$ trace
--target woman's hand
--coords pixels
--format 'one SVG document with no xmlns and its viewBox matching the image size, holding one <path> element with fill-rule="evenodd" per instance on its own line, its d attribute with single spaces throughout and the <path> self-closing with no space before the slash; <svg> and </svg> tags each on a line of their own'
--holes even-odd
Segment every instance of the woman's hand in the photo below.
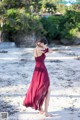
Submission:
<svg viewBox="0 0 80 120">
<path fill-rule="evenodd" d="M 53 49 L 49 48 L 48 47 L 49 51 L 48 52 L 52 53 L 53 51 Z"/>
<path fill-rule="evenodd" d="M 39 44 L 37 45 L 45 49 L 48 48 L 48 53 L 49 52 L 52 53 L 53 51 L 50 47 L 49 49 L 47 44 L 42 43 L 38 42 L 37 44 Z"/>
<path fill-rule="evenodd" d="M 43 49 L 44 48 L 48 48 L 47 44 L 42 44 Z"/>
<path fill-rule="evenodd" d="M 52 53 L 53 51 L 53 49 L 49 48 L 48 47 L 46 43 L 45 45 L 42 45 L 44 49 L 48 48 L 48 53 L 49 52 Z"/>
</svg>

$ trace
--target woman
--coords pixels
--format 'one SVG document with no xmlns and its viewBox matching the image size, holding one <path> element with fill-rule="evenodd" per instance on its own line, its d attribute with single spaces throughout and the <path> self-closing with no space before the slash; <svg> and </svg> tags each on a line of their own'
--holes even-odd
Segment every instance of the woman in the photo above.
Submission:
<svg viewBox="0 0 80 120">
<path fill-rule="evenodd" d="M 39 110 L 40 113 L 45 115 L 46 117 L 51 116 L 53 115 L 48 114 L 48 107 L 49 101 L 50 91 L 49 86 L 50 88 L 50 82 L 47 70 L 45 65 L 44 62 L 46 55 L 45 57 L 45 53 L 49 52 L 53 52 L 51 51 L 53 50 L 47 47 L 47 43 L 45 39 L 40 39 L 42 40 L 38 40 L 36 43 L 36 47 L 34 49 L 34 56 L 36 64 L 34 70 L 32 78 L 31 83 L 28 90 L 26 94 L 26 96 L 23 102 L 23 105 L 27 107 L 31 107 L 35 109 L 35 110 Z M 43 102 L 44 104 L 44 111 L 42 108 Z"/>
</svg>

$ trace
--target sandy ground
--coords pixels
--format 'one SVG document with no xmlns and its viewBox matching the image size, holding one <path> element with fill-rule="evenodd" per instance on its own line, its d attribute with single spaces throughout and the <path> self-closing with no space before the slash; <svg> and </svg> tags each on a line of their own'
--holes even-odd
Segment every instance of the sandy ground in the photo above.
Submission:
<svg viewBox="0 0 80 120">
<path fill-rule="evenodd" d="M 8 112 L 8 120 L 80 120 L 80 46 L 55 46 L 51 48 L 55 49 L 59 49 L 59 52 L 47 53 L 45 63 L 49 74 L 51 85 L 51 91 L 49 107 L 48 111 L 53 114 L 53 117 L 52 118 L 48 117 L 44 117 L 43 115 L 38 114 L 38 111 L 34 111 L 36 110 L 30 108 L 26 108 L 22 105 L 23 101 L 24 98 L 27 91 L 28 86 L 30 83 L 34 69 L 35 63 L 33 55 L 33 48 L 15 48 L 13 45 L 9 48 L 4 46 L 0 47 L 0 112 Z"/>
</svg>

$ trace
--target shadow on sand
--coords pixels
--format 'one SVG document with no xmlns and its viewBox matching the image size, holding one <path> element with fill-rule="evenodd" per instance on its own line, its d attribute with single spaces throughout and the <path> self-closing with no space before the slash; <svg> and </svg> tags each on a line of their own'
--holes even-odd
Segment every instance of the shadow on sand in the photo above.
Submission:
<svg viewBox="0 0 80 120">
<path fill-rule="evenodd" d="M 7 102 L 6 102 L 0 98 L 0 112 L 8 112 L 8 116 L 18 112 L 20 111 L 14 106 L 9 104 L 11 103 Z M 6 98 L 5 97 L 5 99 L 6 99 Z"/>
</svg>

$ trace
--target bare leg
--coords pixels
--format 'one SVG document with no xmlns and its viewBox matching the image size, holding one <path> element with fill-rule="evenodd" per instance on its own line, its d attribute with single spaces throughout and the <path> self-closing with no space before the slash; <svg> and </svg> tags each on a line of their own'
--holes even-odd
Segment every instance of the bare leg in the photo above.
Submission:
<svg viewBox="0 0 80 120">
<path fill-rule="evenodd" d="M 49 87 L 47 95 L 44 102 L 44 111 L 47 112 L 48 112 L 49 101 L 50 97 L 50 89 Z"/>
<path fill-rule="evenodd" d="M 50 97 L 50 89 L 49 87 L 48 92 L 45 98 L 44 103 L 44 111 L 42 107 L 41 110 L 38 112 L 41 114 L 43 114 L 47 117 L 52 117 L 54 116 L 48 113 L 48 109 Z"/>
<path fill-rule="evenodd" d="M 53 116 L 50 114 L 48 114 L 48 109 L 50 97 L 50 87 L 48 90 L 48 93 L 46 97 L 44 103 L 45 101 L 44 108 L 44 114 L 47 118 L 48 116 L 51 117 Z"/>
<path fill-rule="evenodd" d="M 42 107 L 41 110 L 39 112 L 40 114 L 44 114 L 42 113 L 47 114 L 48 110 L 47 112 L 49 103 L 50 95 L 50 89 L 48 89 L 48 92 L 46 98 L 45 96 L 44 105 L 44 111 Z"/>
</svg>

